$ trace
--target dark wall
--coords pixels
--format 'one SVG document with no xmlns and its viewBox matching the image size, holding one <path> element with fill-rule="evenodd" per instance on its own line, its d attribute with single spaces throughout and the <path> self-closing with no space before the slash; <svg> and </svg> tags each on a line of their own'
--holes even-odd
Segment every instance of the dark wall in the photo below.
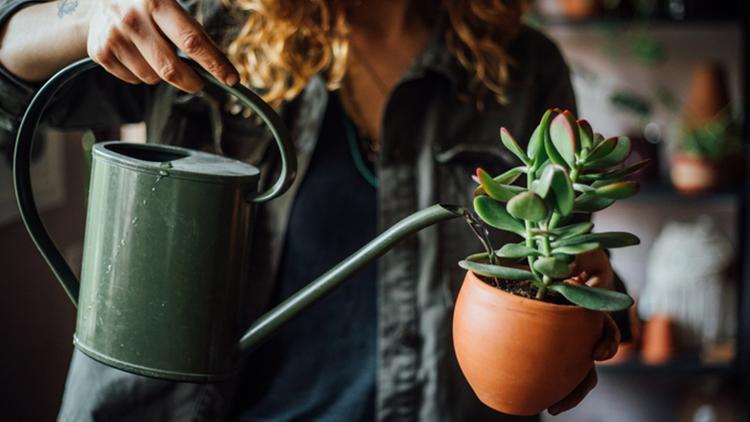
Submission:
<svg viewBox="0 0 750 422">
<path fill-rule="evenodd" d="M 75 311 L 62 290 L 57 284 L 46 264 L 36 250 L 20 220 L 0 226 L 0 278 L 3 290 L 0 296 L 0 373 L 0 418 L 4 421 L 54 421 L 59 408 L 72 347 Z M 50 234 L 62 250 L 79 245 L 82 240 L 84 223 L 84 177 L 81 144 L 77 137 L 70 136 L 65 141 L 64 153 L 66 194 L 65 203 L 60 207 L 45 212 L 42 217 Z M 71 264 L 76 268 L 80 266 L 77 262 Z"/>
</svg>

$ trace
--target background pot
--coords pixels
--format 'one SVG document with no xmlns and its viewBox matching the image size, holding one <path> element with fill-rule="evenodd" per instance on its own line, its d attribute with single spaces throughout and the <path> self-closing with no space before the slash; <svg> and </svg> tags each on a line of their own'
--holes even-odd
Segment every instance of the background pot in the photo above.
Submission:
<svg viewBox="0 0 750 422">
<path fill-rule="evenodd" d="M 641 358 L 643 362 L 653 365 L 660 365 L 665 363 L 672 359 L 676 355 L 677 351 L 675 328 L 672 318 L 667 315 L 653 315 L 644 325 L 643 340 L 643 344 L 641 352 Z"/>
<path fill-rule="evenodd" d="M 565 17 L 576 19 L 582 19 L 594 16 L 599 12 L 599 0 L 560 0 L 562 5 L 562 11 Z"/>
<path fill-rule="evenodd" d="M 720 177 L 716 163 L 708 159 L 679 152 L 673 157 L 670 174 L 673 185 L 679 191 L 686 194 L 697 194 L 713 190 L 719 185 Z"/>
<path fill-rule="evenodd" d="M 581 382 L 593 365 L 591 357 L 594 347 L 602 332 L 603 314 L 574 306 L 555 305 L 513 295 L 488 285 L 471 272 L 467 272 L 454 309 L 453 328 L 454 345 L 458 361 L 465 377 L 480 400 L 494 410 L 513 415 L 535 415 L 562 399 Z"/>
<path fill-rule="evenodd" d="M 726 70 L 720 62 L 708 61 L 694 65 L 688 96 L 685 104 L 684 117 L 684 125 L 685 129 L 699 128 L 709 123 L 728 107 L 730 103 Z"/>
</svg>

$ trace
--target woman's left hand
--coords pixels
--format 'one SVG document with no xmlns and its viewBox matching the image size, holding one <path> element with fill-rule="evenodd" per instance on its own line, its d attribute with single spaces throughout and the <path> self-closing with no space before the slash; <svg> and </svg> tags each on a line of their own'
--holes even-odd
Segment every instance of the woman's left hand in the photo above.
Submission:
<svg viewBox="0 0 750 422">
<path fill-rule="evenodd" d="M 577 256 L 572 266 L 572 273 L 578 275 L 568 281 L 594 287 L 614 290 L 614 273 L 607 255 L 601 248 Z M 593 351 L 592 358 L 597 361 L 603 361 L 612 358 L 617 351 L 620 341 L 620 331 L 613 319 L 605 313 L 602 336 Z M 593 366 L 582 382 L 566 397 L 548 409 L 550 414 L 555 415 L 577 406 L 597 384 L 597 372 Z"/>
</svg>

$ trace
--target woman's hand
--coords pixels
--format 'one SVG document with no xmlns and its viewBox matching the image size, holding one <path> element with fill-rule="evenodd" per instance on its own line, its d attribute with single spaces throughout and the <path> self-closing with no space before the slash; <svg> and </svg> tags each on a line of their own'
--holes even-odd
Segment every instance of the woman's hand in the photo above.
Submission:
<svg viewBox="0 0 750 422">
<path fill-rule="evenodd" d="M 573 273 L 578 275 L 568 281 L 599 288 L 614 289 L 614 274 L 608 257 L 602 249 L 592 251 L 578 255 L 572 266 Z M 620 331 L 612 318 L 605 313 L 604 323 L 602 335 L 593 352 L 592 358 L 597 361 L 603 361 L 612 358 L 617 351 L 620 341 Z M 550 414 L 555 415 L 577 406 L 597 384 L 597 375 L 596 370 L 593 366 L 582 382 L 565 398 L 548 409 Z"/>
<path fill-rule="evenodd" d="M 202 88 L 203 82 L 191 68 L 176 56 L 175 47 L 187 54 L 217 79 L 231 86 L 238 82 L 238 73 L 229 61 L 207 36 L 200 25 L 174 0 L 94 0 L 90 7 L 89 24 L 87 38 L 87 51 L 89 56 L 115 76 L 127 82 L 135 84 L 142 82 L 155 84 L 163 80 L 184 91 L 194 93 Z"/>
</svg>

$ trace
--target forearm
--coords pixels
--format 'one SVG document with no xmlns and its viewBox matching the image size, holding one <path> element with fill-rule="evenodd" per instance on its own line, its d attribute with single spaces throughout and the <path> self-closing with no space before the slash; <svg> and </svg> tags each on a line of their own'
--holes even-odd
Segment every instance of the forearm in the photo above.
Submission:
<svg viewBox="0 0 750 422">
<path fill-rule="evenodd" d="M 60 0 L 52 2 L 37 4 L 26 7 L 14 14 L 7 22 L 4 28 L 0 28 L 0 65 L 19 78 L 28 81 L 39 81 L 44 80 L 66 65 L 87 56 L 87 40 L 89 0 Z"/>
</svg>

